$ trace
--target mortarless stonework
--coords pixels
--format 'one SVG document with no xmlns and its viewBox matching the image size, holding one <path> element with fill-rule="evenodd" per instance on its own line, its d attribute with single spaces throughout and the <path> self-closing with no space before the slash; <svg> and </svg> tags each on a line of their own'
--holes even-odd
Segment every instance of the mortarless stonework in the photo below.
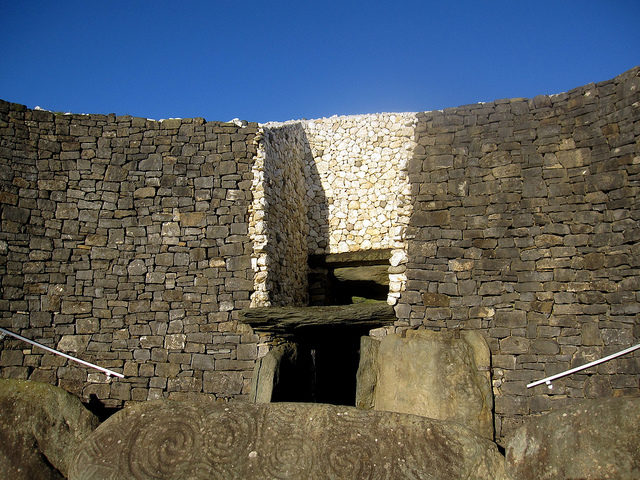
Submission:
<svg viewBox="0 0 640 480">
<path fill-rule="evenodd" d="M 499 438 L 518 425 L 524 415 L 540 413 L 586 397 L 637 395 L 640 355 L 633 354 L 555 382 L 552 391 L 544 385 L 527 390 L 528 383 L 611 354 L 640 341 L 640 69 L 636 68 L 610 81 L 587 85 L 559 95 L 506 100 L 418 114 L 416 150 L 409 169 L 415 208 L 407 231 L 409 259 L 406 290 L 396 308 L 399 325 L 483 331 L 492 354 L 496 431 Z"/>
<path fill-rule="evenodd" d="M 395 304 L 405 284 L 406 245 L 405 232 L 412 211 L 411 192 L 407 167 L 415 149 L 414 134 L 416 113 L 332 117 L 315 120 L 267 124 L 262 127 L 257 157 L 254 167 L 254 198 L 250 229 L 254 242 L 255 292 L 252 298 L 252 306 L 302 304 L 306 299 L 306 260 L 309 254 L 324 254 L 376 249 L 392 249 L 389 289 L 389 304 Z"/>
<path fill-rule="evenodd" d="M 248 233 L 253 241 L 254 291 L 251 298 L 251 306 L 307 305 L 308 301 L 307 261 L 308 255 L 307 239 L 309 235 L 308 204 L 307 197 L 311 191 L 306 187 L 305 176 L 312 165 L 305 133 L 299 124 L 292 123 L 261 128 L 256 159 L 253 168 L 253 200 Z"/>
<path fill-rule="evenodd" d="M 157 122 L 144 119 L 109 115 L 58 115 L 4 102 L 0 104 L 2 232 L 0 236 L 2 280 L 1 325 L 36 341 L 125 374 L 127 378 L 109 383 L 103 374 L 78 368 L 64 359 L 6 338 L 0 358 L 3 376 L 51 382 L 87 400 L 93 395 L 113 407 L 128 401 L 181 396 L 198 391 L 222 398 L 245 396 L 257 352 L 257 336 L 237 320 L 237 310 L 248 307 L 253 284 L 248 224 L 256 123 L 244 127 L 199 119 L 174 119 Z"/>
<path fill-rule="evenodd" d="M 391 247 L 389 303 L 395 305 L 397 330 L 418 327 L 472 330 L 482 333 L 491 348 L 496 437 L 500 440 L 526 416 L 583 398 L 638 394 L 638 352 L 556 382 L 551 392 L 543 386 L 527 390 L 526 383 L 638 343 L 640 303 L 640 68 L 635 68 L 615 78 L 558 95 L 506 100 L 423 113 L 366 115 L 262 125 L 209 122 L 199 119 L 155 121 L 116 115 L 58 115 L 0 101 L 0 326 L 125 374 L 127 378 L 106 383 L 103 374 L 93 373 L 10 339 L 3 340 L 0 362 L 2 376 L 47 381 L 87 399 L 93 394 L 112 407 L 131 401 L 205 393 L 217 398 L 245 399 L 258 350 L 258 336 L 246 325 L 238 325 L 239 311 L 250 306 L 305 304 L 307 255 Z"/>
</svg>

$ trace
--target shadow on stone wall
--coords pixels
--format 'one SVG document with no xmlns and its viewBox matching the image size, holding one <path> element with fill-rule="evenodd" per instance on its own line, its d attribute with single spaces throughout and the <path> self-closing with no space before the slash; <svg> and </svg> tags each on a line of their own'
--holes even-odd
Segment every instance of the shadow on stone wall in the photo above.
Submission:
<svg viewBox="0 0 640 480">
<path fill-rule="evenodd" d="M 398 326 L 478 330 L 487 338 L 492 354 L 492 369 L 498 439 L 517 426 L 525 415 L 538 414 L 580 398 L 637 395 L 637 355 L 621 359 L 592 375 L 579 374 L 556 384 L 554 390 L 526 388 L 527 383 L 594 360 L 639 342 L 635 317 L 640 310 L 637 293 L 640 276 L 638 259 L 640 154 L 637 129 L 640 80 L 638 67 L 613 79 L 580 87 L 562 94 L 531 99 L 511 99 L 417 114 L 416 151 L 409 167 L 414 209 L 407 235 L 409 262 L 407 288 L 400 300 Z"/>
<path fill-rule="evenodd" d="M 329 240 L 328 203 L 305 131 L 299 122 L 281 125 L 264 127 L 261 149 L 263 192 L 262 206 L 264 214 L 263 244 L 258 246 L 258 264 L 266 275 L 264 287 L 258 285 L 256 289 L 264 288 L 267 301 L 274 306 L 303 306 L 309 303 L 308 257 L 315 245 L 325 249 Z"/>
</svg>

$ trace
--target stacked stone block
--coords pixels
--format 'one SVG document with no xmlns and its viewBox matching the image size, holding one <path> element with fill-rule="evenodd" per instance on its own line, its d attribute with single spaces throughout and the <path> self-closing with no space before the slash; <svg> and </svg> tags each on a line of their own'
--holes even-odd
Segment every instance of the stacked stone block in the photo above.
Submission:
<svg viewBox="0 0 640 480">
<path fill-rule="evenodd" d="M 112 380 L 5 337 L 0 358 L 1 376 L 48 381 L 89 400 L 93 394 L 112 407 L 127 401 L 205 393 L 220 398 L 245 398 L 256 357 L 267 352 L 269 339 L 259 340 L 249 327 L 237 323 L 239 310 L 253 306 L 306 304 L 308 255 L 391 248 L 389 302 L 396 305 L 396 330 L 421 327 L 480 331 L 491 347 L 497 436 L 500 440 L 525 417 L 577 399 L 638 394 L 638 352 L 556 382 L 552 391 L 543 386 L 528 390 L 525 384 L 636 344 L 640 336 L 640 208 L 640 69 L 636 68 L 609 81 L 589 85 L 558 95 L 506 100 L 415 114 L 381 114 L 262 125 L 210 122 L 199 119 L 150 120 L 116 115 L 58 115 L 0 101 L 0 326 L 127 375 L 124 380 Z"/>
<path fill-rule="evenodd" d="M 499 438 L 514 428 L 523 415 L 539 413 L 578 398 L 637 394 L 640 357 L 634 354 L 558 381 L 550 391 L 544 385 L 528 391 L 526 384 L 639 343 L 640 260 L 640 70 L 636 68 L 610 81 L 585 86 L 560 95 L 505 100 L 418 114 L 415 152 L 409 168 L 415 206 L 407 235 L 409 256 L 407 288 L 397 307 L 398 325 L 483 331 L 491 346 L 497 434 Z"/>
<path fill-rule="evenodd" d="M 253 286 L 252 249 L 248 227 L 257 124 L 237 125 L 193 119 L 156 121 L 115 115 L 60 115 L 0 102 L 0 132 L 2 139 L 0 266 L 2 270 L 1 325 L 36 341 L 125 374 L 126 379 L 109 381 L 103 376 L 19 342 L 5 339 L 0 360 L 4 376 L 45 380 L 87 399 L 94 395 L 112 407 L 127 401 L 179 396 L 199 391 L 221 398 L 244 397 L 257 353 L 256 338 L 247 326 L 237 324 L 237 310 L 248 307 Z"/>
<path fill-rule="evenodd" d="M 416 113 L 363 115 L 266 124 L 262 127 L 254 178 L 255 196 L 251 227 L 256 249 L 256 281 L 253 305 L 295 305 L 304 299 L 296 285 L 306 290 L 306 278 L 299 278 L 299 273 L 307 271 L 306 256 L 376 249 L 392 249 L 388 303 L 395 304 L 405 284 L 406 256 L 405 229 L 409 221 L 412 206 L 407 166 L 413 154 Z"/>
<path fill-rule="evenodd" d="M 319 187 L 310 187 L 304 178 L 313 174 L 314 167 L 305 133 L 298 122 L 261 127 L 258 139 L 258 150 L 253 169 L 253 202 L 250 220 L 249 233 L 254 245 L 254 260 L 255 279 L 251 305 L 255 307 L 264 306 L 307 305 L 309 297 L 308 279 L 308 238 L 310 234 L 308 210 L 317 190 L 319 200 L 323 197 Z"/>
</svg>

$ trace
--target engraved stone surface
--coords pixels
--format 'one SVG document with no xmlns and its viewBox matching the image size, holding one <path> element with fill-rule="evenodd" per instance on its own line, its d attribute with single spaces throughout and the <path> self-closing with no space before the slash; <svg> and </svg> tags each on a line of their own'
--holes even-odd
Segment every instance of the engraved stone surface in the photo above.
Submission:
<svg viewBox="0 0 640 480">
<path fill-rule="evenodd" d="M 108 419 L 78 449 L 69 478 L 73 480 L 106 479 L 248 479 L 429 479 L 505 479 L 504 459 L 492 442 L 477 436 L 460 425 L 413 416 L 320 404 L 258 404 L 242 403 L 222 404 L 201 399 L 188 402 L 156 401 L 130 406 Z"/>
</svg>

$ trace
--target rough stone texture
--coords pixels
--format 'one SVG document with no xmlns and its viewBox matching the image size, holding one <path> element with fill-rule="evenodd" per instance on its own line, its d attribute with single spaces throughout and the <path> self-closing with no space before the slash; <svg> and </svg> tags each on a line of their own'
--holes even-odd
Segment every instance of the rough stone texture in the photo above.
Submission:
<svg viewBox="0 0 640 480">
<path fill-rule="evenodd" d="M 83 406 L 78 399 L 63 390 L 44 383 L 9 379 L 0 379 L 0 474 L 2 478 L 15 480 L 58 479 L 66 478 L 68 474 L 72 455 L 80 442 L 98 426 L 98 419 Z"/>
<path fill-rule="evenodd" d="M 406 289 L 396 307 L 398 326 L 482 331 L 491 349 L 497 437 L 499 441 L 517 426 L 524 415 L 535 414 L 587 397 L 638 394 L 639 356 L 637 352 L 584 372 L 556 381 L 551 392 L 544 385 L 527 390 L 528 383 L 618 351 L 640 341 L 637 317 L 640 307 L 640 70 L 635 68 L 611 80 L 583 86 L 562 94 L 528 99 L 509 99 L 418 114 L 415 132 L 416 148 L 408 170 L 413 191 L 413 213 L 407 233 L 408 255 Z"/>
<path fill-rule="evenodd" d="M 411 213 L 411 190 L 408 179 L 407 167 L 414 148 L 413 137 L 415 114 L 376 114 L 270 124 L 263 125 L 254 170 L 254 198 L 250 228 L 254 244 L 255 292 L 252 298 L 252 306 L 304 304 L 308 290 L 306 286 L 306 259 L 309 254 L 326 254 L 375 249 L 394 248 L 396 271 L 389 276 L 389 303 L 394 305 L 404 287 L 406 256 L 405 230 Z"/>
<path fill-rule="evenodd" d="M 71 470 L 70 479 L 146 479 L 205 478 L 244 479 L 249 478 L 278 479 L 456 479 L 464 478 L 505 480 L 504 459 L 493 443 L 478 436 L 458 425 L 409 415 L 358 410 L 354 408 L 315 404 L 259 404 L 237 403 L 228 405 L 201 401 L 183 402 L 164 401 L 146 403 L 129 407 L 108 419 L 82 444 Z"/>
<path fill-rule="evenodd" d="M 408 173 L 408 167 L 415 145 L 413 132 L 416 124 L 416 115 L 412 113 L 381 114 L 334 117 L 302 122 L 313 158 L 314 175 L 306 175 L 307 189 L 316 192 L 309 210 L 310 233 L 309 253 L 338 253 L 351 251 L 393 248 L 393 266 L 398 267 L 389 277 L 388 303 L 394 305 L 405 287 L 406 241 L 405 232 L 412 211 L 411 190 Z M 320 196 L 317 185 L 319 179 L 322 190 Z"/>
<path fill-rule="evenodd" d="M 256 362 L 252 379 L 252 387 L 250 400 L 256 403 L 267 403 L 271 402 L 274 388 L 278 378 L 278 372 L 282 361 L 292 357 L 296 355 L 296 344 L 288 342 L 273 348 Z"/>
<path fill-rule="evenodd" d="M 572 479 L 596 479 L 611 478 L 632 480 L 640 477 L 640 397 L 588 400 L 560 410 L 529 419 L 508 437 L 506 454 L 507 460 L 507 470 L 512 477 L 519 480 Z"/>
<path fill-rule="evenodd" d="M 249 228 L 249 234 L 254 244 L 254 290 L 251 299 L 252 307 L 292 305 L 304 305 L 308 303 L 307 263 L 309 236 L 315 233 L 310 232 L 308 211 L 312 196 L 316 202 L 325 202 L 318 181 L 305 181 L 305 177 L 318 178 L 305 133 L 299 123 L 262 127 L 260 134 L 257 155 L 253 167 L 253 200 Z"/>
<path fill-rule="evenodd" d="M 324 118 L 303 123 L 317 172 L 328 206 L 328 213 L 311 214 L 311 231 L 321 232 L 324 228 L 318 221 L 328 221 L 328 238 L 321 238 L 320 242 L 310 233 L 310 252 L 315 253 L 334 253 L 358 250 L 393 248 L 404 248 L 404 226 L 408 225 L 411 202 L 407 166 L 414 150 L 413 131 L 417 119 L 414 113 L 400 114 L 379 114 Z M 313 177 L 307 177 L 308 188 L 316 188 Z M 315 209 L 323 208 L 322 203 L 315 201 Z"/>
<path fill-rule="evenodd" d="M 378 356 L 380 340 L 369 336 L 362 336 L 360 346 L 360 358 L 356 378 L 356 407 L 363 409 L 373 409 L 375 402 L 375 389 L 377 381 L 378 363 Z"/>
<path fill-rule="evenodd" d="M 245 310 L 240 313 L 241 321 L 251 325 L 257 331 L 278 333 L 280 338 L 295 336 L 299 331 L 315 327 L 325 327 L 349 325 L 353 327 L 361 326 L 374 328 L 386 324 L 392 324 L 394 320 L 393 308 L 385 303 L 379 302 L 366 302 L 349 305 L 319 306 L 305 307 L 286 307 L 254 308 Z"/>
<path fill-rule="evenodd" d="M 15 340 L 3 340 L 2 377 L 44 379 L 88 400 L 92 393 L 112 408 L 127 401 L 176 396 L 188 391 L 198 391 L 222 398 L 244 398 L 248 392 L 258 338 L 246 326 L 237 324 L 237 310 L 248 307 L 253 289 L 252 242 L 247 234 L 257 125 L 210 122 L 199 119 L 173 119 L 160 122 L 126 116 L 104 115 L 60 115 L 0 101 L 0 191 L 8 193 L 0 199 L 0 326 L 86 360 L 126 374 L 126 379 L 105 382 L 104 375 L 94 373 Z M 213 382 L 203 382 L 205 372 L 242 372 L 242 390 L 209 392 Z M 238 359 L 238 345 L 253 345 L 254 359 Z M 20 364 L 7 352 L 15 349 L 22 354 Z"/>
<path fill-rule="evenodd" d="M 435 419 L 455 421 L 484 437 L 493 439 L 493 401 L 489 373 L 490 361 L 488 347 L 482 336 L 475 332 L 464 332 L 461 337 L 456 338 L 453 332 L 434 332 L 426 330 L 411 330 L 402 335 L 394 334 L 383 337 L 378 347 L 361 350 L 361 361 L 357 377 L 363 385 L 359 385 L 357 390 L 362 393 L 356 400 L 356 405 L 364 407 L 370 402 L 373 409 L 419 415 Z M 372 396 L 366 394 L 373 390 Z M 371 360 L 370 355 L 377 357 Z"/>
<path fill-rule="evenodd" d="M 424 113 L 363 115 L 265 125 L 210 122 L 199 119 L 171 119 L 160 122 L 116 115 L 58 115 L 0 101 L 0 325 L 53 347 L 61 344 L 80 357 L 126 373 L 128 378 L 107 383 L 101 374 L 90 373 L 13 340 L 4 339 L 0 363 L 2 377 L 42 379 L 87 398 L 93 393 L 113 407 L 128 401 L 180 396 L 197 391 L 223 398 L 246 399 L 254 362 L 275 344 L 237 323 L 239 310 L 258 305 L 296 306 L 307 299 L 306 256 L 389 248 L 389 303 L 395 305 L 397 331 L 422 325 L 434 329 L 479 330 L 491 347 L 496 436 L 500 442 L 526 415 L 540 413 L 581 398 L 637 395 L 640 352 L 555 382 L 552 392 L 543 386 L 527 390 L 526 383 L 617 351 L 640 340 L 637 316 L 640 311 L 640 191 L 640 69 L 635 68 L 612 79 L 557 95 L 503 100 Z"/>
</svg>

